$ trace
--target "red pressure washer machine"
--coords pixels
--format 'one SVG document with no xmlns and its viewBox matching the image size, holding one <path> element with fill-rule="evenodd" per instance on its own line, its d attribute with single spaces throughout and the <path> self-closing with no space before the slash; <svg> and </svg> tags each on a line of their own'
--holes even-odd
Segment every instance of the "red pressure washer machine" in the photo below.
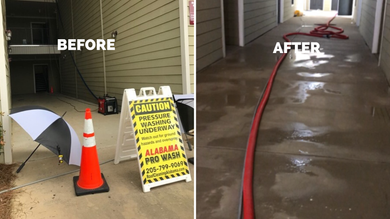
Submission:
<svg viewBox="0 0 390 219">
<path fill-rule="evenodd" d="M 118 114 L 118 107 L 117 100 L 115 97 L 111 97 L 107 95 L 104 97 L 99 97 L 98 100 L 98 112 L 104 115 L 114 114 Z"/>
</svg>

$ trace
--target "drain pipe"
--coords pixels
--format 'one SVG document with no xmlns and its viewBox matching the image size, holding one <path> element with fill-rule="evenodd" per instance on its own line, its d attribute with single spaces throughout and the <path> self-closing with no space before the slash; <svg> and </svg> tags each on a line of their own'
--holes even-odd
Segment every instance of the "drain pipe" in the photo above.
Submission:
<svg viewBox="0 0 390 219">
<path fill-rule="evenodd" d="M 106 67 L 105 54 L 105 50 L 102 50 L 103 54 L 103 68 L 104 90 L 104 95 L 108 94 L 107 93 L 107 89 L 106 72 Z M 103 19 L 103 15 L 102 11 L 103 13 L 102 6 L 102 0 L 100 0 L 100 11 L 101 25 L 101 29 L 102 39 L 104 39 L 104 34 Z"/>
</svg>

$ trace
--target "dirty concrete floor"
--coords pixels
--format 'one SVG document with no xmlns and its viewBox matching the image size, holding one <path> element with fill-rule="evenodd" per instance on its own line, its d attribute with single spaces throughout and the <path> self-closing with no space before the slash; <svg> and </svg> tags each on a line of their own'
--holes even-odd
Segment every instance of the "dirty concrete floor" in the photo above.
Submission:
<svg viewBox="0 0 390 219">
<path fill-rule="evenodd" d="M 49 108 L 61 116 L 66 110 L 65 119 L 75 130 L 81 140 L 84 126 L 84 110 L 91 107 L 99 159 L 100 163 L 108 161 L 100 167 L 110 187 L 110 192 L 77 197 L 74 190 L 72 178 L 79 175 L 78 166 L 63 164 L 57 166 L 58 158 L 46 148 L 40 147 L 17 176 L 16 185 L 21 185 L 50 177 L 57 176 L 70 171 L 77 171 L 72 173 L 61 176 L 16 190 L 16 195 L 13 205 L 13 218 L 159 218 L 192 218 L 194 214 L 194 180 L 187 183 L 183 181 L 154 188 L 146 194 L 142 190 L 137 160 L 123 161 L 116 165 L 110 160 L 114 159 L 119 125 L 120 114 L 103 116 L 97 113 L 97 105 L 72 99 L 65 96 L 53 94 L 38 94 L 32 95 L 13 96 L 13 107 L 25 105 L 38 105 Z M 13 121 L 13 130 L 12 134 L 14 162 L 19 163 L 24 161 L 37 145 L 31 138 L 17 123 Z M 186 149 L 187 157 L 193 157 L 193 152 Z M 189 165 L 193 179 L 193 165 Z"/>
<path fill-rule="evenodd" d="M 289 37 L 294 41 L 318 41 L 321 46 L 323 55 L 307 54 L 292 51 L 284 61 L 276 77 L 271 95 L 262 118 L 256 147 L 254 175 L 254 190 L 255 212 L 257 218 L 283 219 L 374 218 L 381 219 L 390 218 L 390 206 L 389 202 L 390 188 L 390 100 L 386 78 L 377 64 L 377 58 L 371 54 L 357 28 L 350 18 L 336 18 L 332 23 L 345 29 L 345 34 L 351 36 L 349 40 L 317 38 L 303 36 Z M 295 31 L 308 32 L 313 29 L 313 24 L 325 24 L 330 17 L 307 16 L 300 18 L 293 18 L 275 28 L 243 48 L 229 47 L 227 57 L 197 74 L 197 218 L 237 218 L 238 212 L 241 179 L 246 145 L 253 113 L 258 100 L 275 63 L 280 55 L 272 54 L 276 42 L 283 42 L 282 34 Z"/>
</svg>

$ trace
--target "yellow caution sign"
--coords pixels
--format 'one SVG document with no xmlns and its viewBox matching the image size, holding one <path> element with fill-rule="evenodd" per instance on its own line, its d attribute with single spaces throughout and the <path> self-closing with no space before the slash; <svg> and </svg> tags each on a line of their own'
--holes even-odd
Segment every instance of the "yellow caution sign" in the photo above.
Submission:
<svg viewBox="0 0 390 219">
<path fill-rule="evenodd" d="M 160 88 L 159 95 L 155 94 L 154 88 L 143 88 L 137 97 L 127 97 L 126 99 L 130 99 L 127 106 L 130 111 L 130 118 L 134 135 L 135 145 L 137 149 L 142 184 L 145 192 L 150 191 L 151 187 L 157 186 L 181 180 L 191 181 L 191 178 L 180 129 L 174 102 L 169 87 L 165 86 Z M 151 91 L 149 95 L 145 95 L 147 90 Z M 129 96 L 132 96 L 135 92 L 129 92 Z"/>
</svg>

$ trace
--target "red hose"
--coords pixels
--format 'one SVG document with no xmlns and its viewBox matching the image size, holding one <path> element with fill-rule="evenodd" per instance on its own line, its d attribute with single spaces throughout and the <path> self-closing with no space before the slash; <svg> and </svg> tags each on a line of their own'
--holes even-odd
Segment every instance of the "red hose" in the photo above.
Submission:
<svg viewBox="0 0 390 219">
<path fill-rule="evenodd" d="M 250 133 L 248 141 L 247 150 L 245 160 L 245 165 L 243 181 L 243 219 L 251 219 L 255 218 L 253 196 L 253 172 L 254 158 L 255 146 L 257 138 L 258 130 L 261 118 L 263 112 L 270 94 L 273 82 L 276 75 L 278 69 L 280 65 L 288 53 L 284 53 L 277 62 L 273 69 L 272 73 L 269 79 L 267 86 L 260 103 L 255 114 Z M 294 35 L 304 35 L 318 37 L 325 37 L 330 38 L 330 37 L 342 39 L 348 39 L 348 36 L 341 34 L 345 31 L 341 28 L 330 26 L 331 21 L 336 17 L 336 15 L 330 19 L 326 25 L 322 25 L 317 27 L 309 33 L 304 33 L 296 32 L 285 34 L 283 37 L 285 41 L 290 42 L 290 40 L 286 37 Z M 331 28 L 337 30 L 336 32 L 328 30 L 326 29 Z"/>
</svg>

